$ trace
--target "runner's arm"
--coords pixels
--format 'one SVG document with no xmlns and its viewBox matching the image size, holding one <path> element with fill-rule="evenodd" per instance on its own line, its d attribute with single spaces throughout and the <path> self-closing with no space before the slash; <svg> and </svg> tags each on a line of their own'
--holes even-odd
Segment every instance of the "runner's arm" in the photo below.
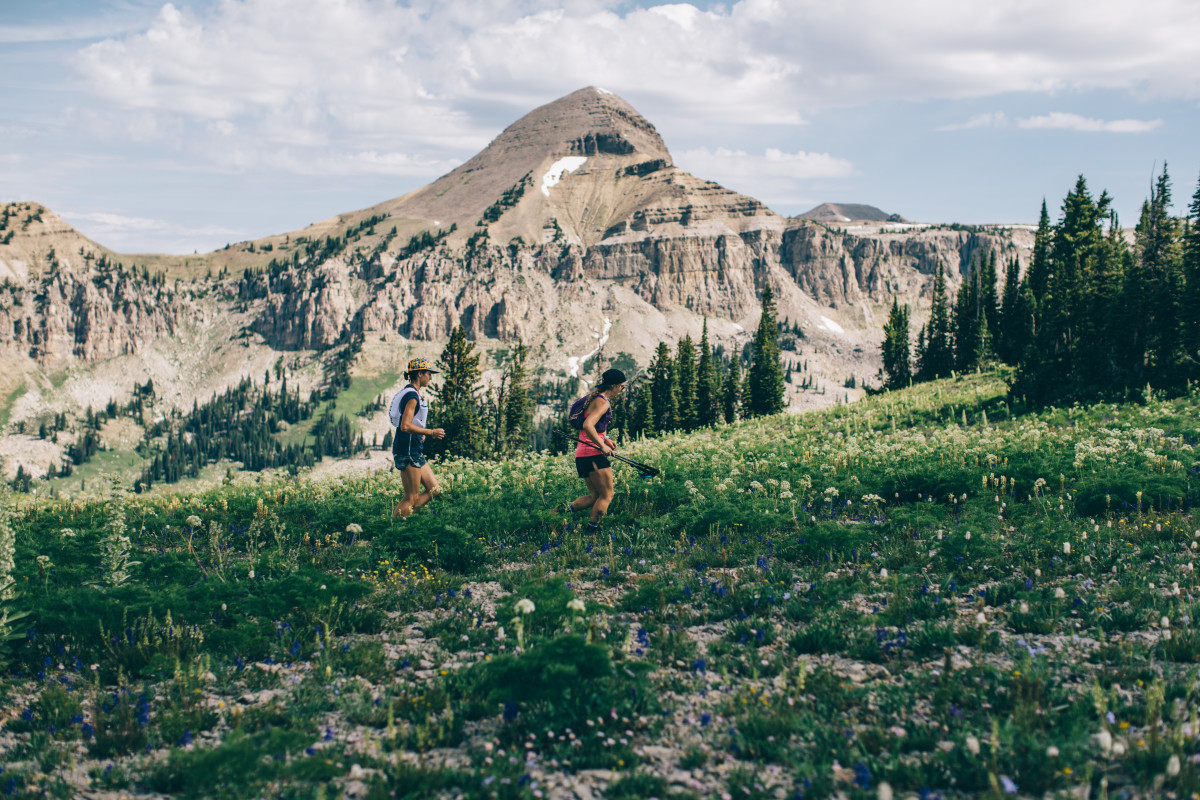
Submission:
<svg viewBox="0 0 1200 800">
<path fill-rule="evenodd" d="M 401 422 L 399 429 L 401 433 L 427 435 L 431 435 L 441 439 L 445 432 L 441 428 L 435 429 L 426 428 L 416 425 L 413 421 L 416 408 L 417 398 L 414 396 L 405 402 L 402 414 Z"/>
</svg>

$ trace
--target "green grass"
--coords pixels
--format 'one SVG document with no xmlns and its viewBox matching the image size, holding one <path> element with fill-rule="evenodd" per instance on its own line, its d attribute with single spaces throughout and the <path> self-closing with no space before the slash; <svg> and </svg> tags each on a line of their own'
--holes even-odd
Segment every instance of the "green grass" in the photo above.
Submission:
<svg viewBox="0 0 1200 800">
<path fill-rule="evenodd" d="M 28 383 L 22 382 L 22 384 L 9 393 L 0 404 L 0 428 L 6 427 L 10 418 L 12 409 L 16 402 L 28 391 Z"/>
<path fill-rule="evenodd" d="M 378 796 L 533 797 L 552 775 L 569 786 L 583 770 L 606 769 L 596 796 L 784 796 L 873 798 L 884 780 L 900 794 L 994 797 L 1015 783 L 1021 795 L 1189 796 L 1200 789 L 1198 728 L 1192 710 L 1200 699 L 1200 583 L 1195 579 L 1200 394 L 1141 405 L 1082 406 L 1025 413 L 1006 407 L 1001 377 L 987 374 L 942 381 L 812 414 L 773 417 L 631 444 L 627 453 L 664 471 L 652 481 L 616 467 L 617 496 L 603 536 L 592 536 L 548 510 L 582 489 L 569 458 L 530 454 L 500 463 L 449 461 L 434 466 L 448 494 L 405 522 L 390 519 L 397 481 L 389 472 L 324 481 L 238 478 L 231 485 L 198 491 L 71 501 L 17 500 L 14 609 L 31 612 L 10 643 L 0 692 L 13 707 L 0 753 L 15 791 L 31 794 L 114 789 L 229 797 L 316 796 L 331 779 L 357 780 Z M 129 549 L 101 545 L 124 531 Z M 124 557 L 128 580 L 113 586 Z M 379 389 L 360 384 L 366 403 Z"/>
<path fill-rule="evenodd" d="M 357 375 L 352 377 L 350 386 L 341 392 L 335 400 L 335 413 L 346 414 L 357 427 L 357 413 L 373 401 L 377 396 L 390 390 L 399 378 L 399 372 L 368 375 Z M 309 434 L 315 422 L 329 406 L 331 401 L 324 401 L 318 405 L 311 417 L 290 427 L 287 431 L 276 435 L 280 442 L 285 446 L 293 444 L 311 444 Z"/>
</svg>

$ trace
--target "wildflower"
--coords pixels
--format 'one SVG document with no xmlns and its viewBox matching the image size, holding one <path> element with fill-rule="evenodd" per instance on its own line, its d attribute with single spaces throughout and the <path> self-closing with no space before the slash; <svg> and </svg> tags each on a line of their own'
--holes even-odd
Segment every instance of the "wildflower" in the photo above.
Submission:
<svg viewBox="0 0 1200 800">
<path fill-rule="evenodd" d="M 885 781 L 880 783 L 877 789 L 877 796 L 878 800 L 893 800 L 893 790 L 889 783 Z"/>
<path fill-rule="evenodd" d="M 202 520 L 198 516 L 193 514 L 189 516 L 185 519 L 185 525 L 194 528 L 198 528 L 202 526 Z"/>
<path fill-rule="evenodd" d="M 887 568 L 882 568 L 880 571 L 880 578 L 884 580 L 888 579 L 889 574 Z"/>
<path fill-rule="evenodd" d="M 971 755 L 979 755 L 980 751 L 980 741 L 973 735 L 968 735 L 965 740 L 965 744 L 966 748 Z"/>
<path fill-rule="evenodd" d="M 527 598 L 523 598 L 516 603 L 516 610 L 520 613 L 526 615 L 534 612 L 535 606 L 533 602 Z"/>
<path fill-rule="evenodd" d="M 361 526 L 356 523 L 349 523 L 346 527 L 346 532 L 354 535 L 361 534 L 363 530 Z"/>
<path fill-rule="evenodd" d="M 1046 753 L 1047 757 L 1052 758 L 1058 758 L 1060 750 L 1055 746 L 1051 745 L 1047 748 Z"/>
<path fill-rule="evenodd" d="M 1160 620 L 1160 627 L 1167 630 L 1170 626 L 1170 621 L 1168 617 L 1164 616 Z"/>
<path fill-rule="evenodd" d="M 1003 791 L 1007 794 L 1016 794 L 1018 790 L 1018 785 L 1007 776 L 1001 776 L 1000 781 Z"/>
<path fill-rule="evenodd" d="M 1028 602 L 1022 601 L 1019 606 L 1019 612 L 1022 614 L 1029 614 L 1029 607 Z"/>
<path fill-rule="evenodd" d="M 1055 590 L 1055 599 L 1061 599 L 1065 598 L 1065 590 L 1061 587 L 1057 587 Z"/>
<path fill-rule="evenodd" d="M 1071 546 L 1069 542 L 1064 542 L 1062 546 L 1064 554 L 1069 555 L 1071 551 Z"/>
<path fill-rule="evenodd" d="M 586 604 L 581 598 L 576 597 L 567 603 L 567 608 L 581 614 L 586 612 Z"/>
<path fill-rule="evenodd" d="M 981 611 L 976 614 L 976 622 L 981 625 L 986 624 L 987 620 L 984 612 Z"/>
<path fill-rule="evenodd" d="M 1177 754 L 1172 754 L 1169 759 L 1167 764 L 1166 771 L 1168 776 L 1173 777 L 1177 776 L 1179 774 L 1181 767 L 1180 759 Z"/>
<path fill-rule="evenodd" d="M 1102 753 L 1107 756 L 1112 752 L 1113 746 L 1113 739 L 1111 733 L 1106 730 L 1102 730 L 1093 737 L 1095 742 L 1099 747 Z"/>
</svg>

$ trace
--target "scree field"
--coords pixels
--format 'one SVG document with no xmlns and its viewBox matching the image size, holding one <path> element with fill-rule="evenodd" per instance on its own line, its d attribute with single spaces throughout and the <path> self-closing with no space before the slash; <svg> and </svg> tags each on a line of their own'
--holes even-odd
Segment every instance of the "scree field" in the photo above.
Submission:
<svg viewBox="0 0 1200 800">
<path fill-rule="evenodd" d="M 8 500 L 0 543 L 15 538 L 13 585 L 1 601 L 0 779 L 5 795 L 68 797 L 85 791 L 223 797 L 730 797 L 1195 796 L 1200 787 L 1200 606 L 1194 569 L 1200 532 L 1196 511 L 1200 391 L 1181 398 L 1014 413 L 999 375 L 985 374 L 927 384 L 817 413 L 773 417 L 631 444 L 622 452 L 663 470 L 650 481 L 617 464 L 617 499 L 599 537 L 550 510 L 582 490 L 570 457 L 534 454 L 500 463 L 442 462 L 435 466 L 447 493 L 408 521 L 390 519 L 401 486 L 395 472 L 317 482 L 243 476 L 205 493 L 138 496 L 113 486 L 89 501 Z"/>
</svg>

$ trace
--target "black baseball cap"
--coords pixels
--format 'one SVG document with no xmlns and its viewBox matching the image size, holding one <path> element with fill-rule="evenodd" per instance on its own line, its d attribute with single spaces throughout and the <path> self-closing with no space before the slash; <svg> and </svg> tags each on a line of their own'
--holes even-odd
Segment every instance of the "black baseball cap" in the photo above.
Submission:
<svg viewBox="0 0 1200 800">
<path fill-rule="evenodd" d="M 614 385 L 621 384 L 626 382 L 626 376 L 621 370 L 613 368 L 605 371 L 600 378 L 600 385 Z"/>
</svg>

